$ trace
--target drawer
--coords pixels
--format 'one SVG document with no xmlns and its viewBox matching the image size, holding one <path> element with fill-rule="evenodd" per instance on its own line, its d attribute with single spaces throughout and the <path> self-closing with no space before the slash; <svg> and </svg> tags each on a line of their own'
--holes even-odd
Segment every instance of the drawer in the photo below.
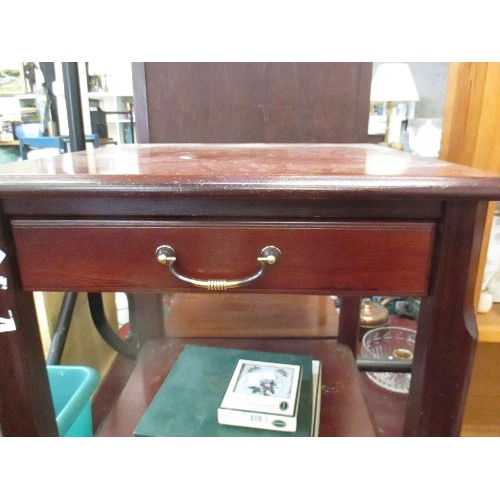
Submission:
<svg viewBox="0 0 500 500">
<path fill-rule="evenodd" d="M 27 290 L 62 290 L 151 292 L 172 291 L 200 291 L 200 289 L 173 276 L 168 266 L 158 263 L 156 249 L 164 244 L 174 248 L 176 260 L 173 267 L 180 275 L 198 280 L 234 280 L 255 275 L 261 265 L 257 259 L 266 246 L 275 246 L 282 252 L 279 259 L 274 265 L 264 265 L 264 274 L 240 289 L 251 291 L 332 294 L 354 292 L 370 295 L 424 295 L 427 290 L 435 229 L 433 223 L 376 223 L 364 222 L 340 223 L 309 222 L 215 223 L 168 221 L 13 220 L 13 234 L 21 271 L 22 287 Z"/>
</svg>

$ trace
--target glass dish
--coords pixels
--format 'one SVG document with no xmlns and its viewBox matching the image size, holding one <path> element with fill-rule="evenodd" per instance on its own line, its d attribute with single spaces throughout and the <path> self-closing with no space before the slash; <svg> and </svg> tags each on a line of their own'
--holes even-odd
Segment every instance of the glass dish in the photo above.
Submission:
<svg viewBox="0 0 500 500">
<path fill-rule="evenodd" d="M 400 327 L 380 327 L 369 331 L 362 337 L 361 357 L 365 359 L 385 360 L 402 359 L 412 359 L 414 350 L 416 331 L 412 329 Z M 411 377 L 411 373 L 373 372 L 366 372 L 367 376 L 375 383 L 381 387 L 390 391 L 405 394 L 409 392 Z"/>
</svg>

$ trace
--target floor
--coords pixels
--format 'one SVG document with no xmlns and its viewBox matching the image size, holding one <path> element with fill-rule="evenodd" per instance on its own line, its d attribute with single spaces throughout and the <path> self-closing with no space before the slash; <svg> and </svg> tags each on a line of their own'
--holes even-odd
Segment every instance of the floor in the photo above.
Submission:
<svg viewBox="0 0 500 500">
<path fill-rule="evenodd" d="M 477 347 L 471 382 L 466 405 L 464 422 L 462 428 L 462 437 L 500 437 L 500 344 L 496 342 L 479 342 Z"/>
</svg>

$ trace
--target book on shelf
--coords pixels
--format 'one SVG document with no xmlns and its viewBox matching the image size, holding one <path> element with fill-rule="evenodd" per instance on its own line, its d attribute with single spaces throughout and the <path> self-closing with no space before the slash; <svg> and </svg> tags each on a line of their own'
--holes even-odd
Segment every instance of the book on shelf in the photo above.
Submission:
<svg viewBox="0 0 500 500">
<path fill-rule="evenodd" d="M 321 407 L 321 397 L 322 375 L 322 368 L 320 360 L 312 360 L 312 374 L 313 394 L 313 398 L 312 405 L 313 403 L 312 416 L 312 430 L 311 435 L 315 437 L 319 436 L 320 415 Z"/>
<path fill-rule="evenodd" d="M 306 355 L 289 354 L 191 345 L 186 345 L 136 427 L 133 436 L 170 437 L 178 436 L 211 437 L 306 437 L 318 435 L 321 392 L 321 363 Z M 251 362 L 265 364 L 280 364 L 297 367 L 293 373 L 300 372 L 297 382 L 296 428 L 295 432 L 283 432 L 282 428 L 265 429 L 236 425 L 219 424 L 218 417 L 219 409 L 234 376 L 245 362 Z M 276 379 L 277 386 L 285 381 Z"/>
</svg>

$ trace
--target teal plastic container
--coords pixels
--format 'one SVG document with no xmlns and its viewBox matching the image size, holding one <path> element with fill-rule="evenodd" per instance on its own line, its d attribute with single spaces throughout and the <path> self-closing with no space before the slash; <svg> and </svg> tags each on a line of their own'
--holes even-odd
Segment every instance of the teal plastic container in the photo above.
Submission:
<svg viewBox="0 0 500 500">
<path fill-rule="evenodd" d="M 67 365 L 48 365 L 47 369 L 59 435 L 65 437 L 93 437 L 92 412 L 91 398 L 100 383 L 100 375 L 96 370 L 90 367 Z"/>
</svg>

